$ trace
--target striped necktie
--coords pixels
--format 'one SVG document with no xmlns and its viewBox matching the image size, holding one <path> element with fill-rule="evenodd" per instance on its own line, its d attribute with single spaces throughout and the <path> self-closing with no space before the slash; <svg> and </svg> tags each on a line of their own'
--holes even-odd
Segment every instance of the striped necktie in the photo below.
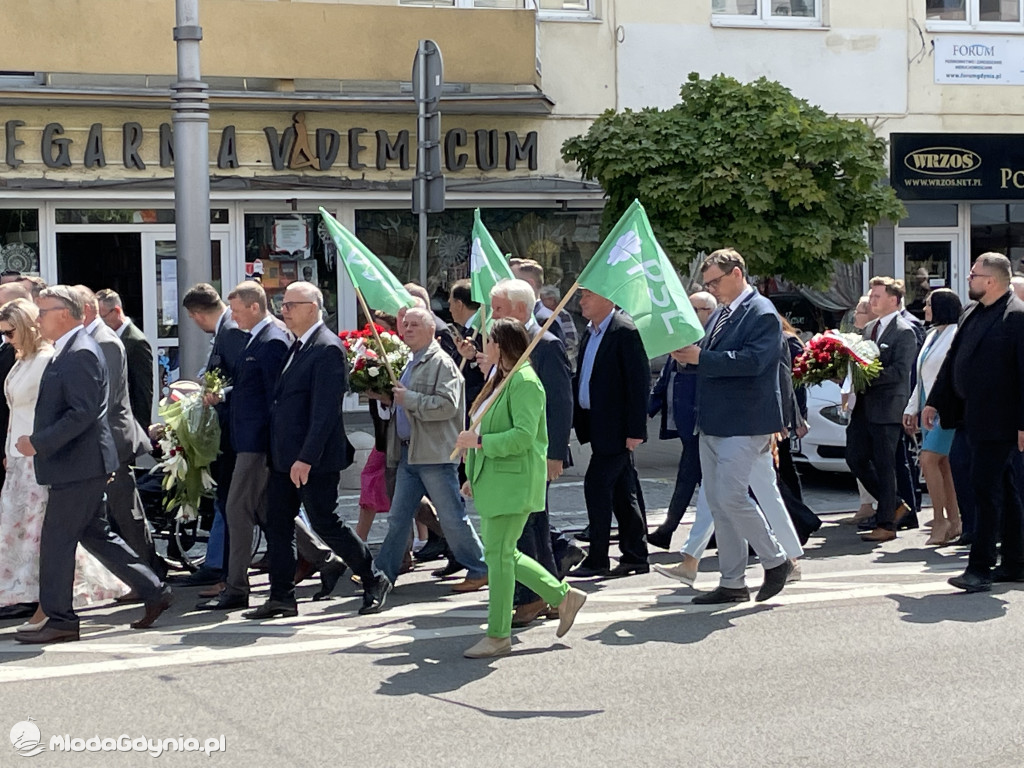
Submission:
<svg viewBox="0 0 1024 768">
<path fill-rule="evenodd" d="M 708 345 L 709 348 L 714 346 L 715 342 L 722 331 L 726 322 L 731 314 L 731 310 L 729 306 L 725 306 L 720 314 L 712 331 Z"/>
</svg>

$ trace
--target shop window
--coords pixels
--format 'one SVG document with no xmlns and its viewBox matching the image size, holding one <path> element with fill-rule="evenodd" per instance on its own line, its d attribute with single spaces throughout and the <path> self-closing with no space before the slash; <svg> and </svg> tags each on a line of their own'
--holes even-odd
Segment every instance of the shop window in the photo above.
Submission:
<svg viewBox="0 0 1024 768">
<path fill-rule="evenodd" d="M 337 269 L 336 248 L 325 231 L 320 214 L 245 214 L 245 275 L 260 281 L 266 290 L 272 311 L 279 316 L 285 290 L 290 283 L 302 280 L 316 284 L 324 294 L 324 320 L 329 329 L 338 330 L 337 309 Z"/>
<path fill-rule="evenodd" d="M 926 0 L 926 18 L 929 28 L 936 29 L 951 28 L 955 29 L 978 28 L 1002 31 L 1021 31 L 1022 0 Z"/>
<path fill-rule="evenodd" d="M 557 286 L 563 293 L 570 288 L 599 245 L 601 212 L 596 210 L 518 209 L 485 209 L 481 211 L 483 222 L 501 249 L 514 257 L 535 259 L 545 268 L 545 283 Z M 450 285 L 457 280 L 469 277 L 469 262 L 473 221 L 473 209 L 458 209 L 430 216 L 428 230 L 427 273 L 427 289 L 432 298 L 432 309 L 447 320 L 447 298 Z M 417 217 L 406 211 L 392 210 L 365 210 L 356 212 L 356 234 L 403 282 L 418 281 L 419 257 Z M 573 297 L 566 307 L 579 318 L 578 297 Z"/>
<path fill-rule="evenodd" d="M 35 275 L 39 275 L 39 218 L 38 209 L 0 209 L 0 272 L 9 271 Z"/>
<path fill-rule="evenodd" d="M 1024 274 L 1024 204 L 976 204 L 971 206 L 970 249 L 972 262 L 979 254 L 987 252 L 996 252 L 1007 256 L 1010 260 L 1015 274 Z"/>
<path fill-rule="evenodd" d="M 821 26 L 823 17 L 822 10 L 823 0 L 712 0 L 712 23 L 716 25 L 803 26 Z"/>
<path fill-rule="evenodd" d="M 958 227 L 958 206 L 955 202 L 950 204 L 942 203 L 911 203 L 905 205 L 908 216 L 899 221 L 899 226 L 904 228 L 919 227 Z"/>
<path fill-rule="evenodd" d="M 123 224 L 175 224 L 175 212 L 174 208 L 166 209 L 64 209 L 58 208 L 55 212 L 55 224 L 93 224 L 100 225 Z M 229 209 L 210 209 L 210 224 L 229 224 Z"/>
</svg>

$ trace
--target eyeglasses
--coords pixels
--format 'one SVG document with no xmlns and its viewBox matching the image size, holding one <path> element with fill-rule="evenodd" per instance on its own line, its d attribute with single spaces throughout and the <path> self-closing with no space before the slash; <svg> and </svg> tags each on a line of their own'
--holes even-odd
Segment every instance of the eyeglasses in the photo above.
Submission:
<svg viewBox="0 0 1024 768">
<path fill-rule="evenodd" d="M 317 302 L 311 301 L 292 301 L 288 302 L 284 302 L 281 306 L 283 311 L 290 311 L 296 307 L 302 305 L 314 304 Z"/>
<path fill-rule="evenodd" d="M 12 327 L 12 329 L 0 331 L 0 335 L 9 340 L 12 340 L 14 336 L 16 331 Z"/>
<path fill-rule="evenodd" d="M 703 307 L 698 307 L 694 308 L 696 312 L 710 312 L 715 311 L 711 308 Z"/>
<path fill-rule="evenodd" d="M 727 273 L 720 276 L 709 281 L 704 282 L 704 288 L 708 290 L 712 290 L 716 289 L 719 284 L 721 280 L 728 276 L 728 273 Z"/>
<path fill-rule="evenodd" d="M 63 306 L 59 306 L 55 307 L 44 308 L 40 307 L 38 310 L 38 315 L 41 316 L 45 315 L 47 312 L 56 311 L 67 309 L 67 307 Z"/>
<path fill-rule="evenodd" d="M 972 280 L 972 279 L 981 277 L 985 278 L 989 278 L 993 276 L 982 273 L 976 273 L 971 271 L 968 276 L 968 280 Z"/>
</svg>

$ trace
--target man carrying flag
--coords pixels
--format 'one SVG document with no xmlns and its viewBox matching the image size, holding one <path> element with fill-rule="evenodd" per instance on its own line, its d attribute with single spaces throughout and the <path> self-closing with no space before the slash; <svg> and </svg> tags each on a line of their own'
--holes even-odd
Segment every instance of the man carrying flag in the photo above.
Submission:
<svg viewBox="0 0 1024 768">
<path fill-rule="evenodd" d="M 580 443 L 591 442 L 593 454 L 583 483 L 590 524 L 591 547 L 587 557 L 573 573 L 579 577 L 607 576 L 616 577 L 648 572 L 645 523 L 638 502 L 638 482 L 632 453 L 646 438 L 646 411 L 650 377 L 649 359 L 699 340 L 704 331 L 673 268 L 657 241 L 641 205 L 635 201 L 616 225 L 577 281 L 582 288 L 580 303 L 584 316 L 590 321 L 580 347 L 579 368 L 573 383 L 576 400 L 574 424 Z M 619 525 L 621 558 L 617 567 L 611 569 L 608 554 L 611 518 L 614 513 Z"/>
</svg>

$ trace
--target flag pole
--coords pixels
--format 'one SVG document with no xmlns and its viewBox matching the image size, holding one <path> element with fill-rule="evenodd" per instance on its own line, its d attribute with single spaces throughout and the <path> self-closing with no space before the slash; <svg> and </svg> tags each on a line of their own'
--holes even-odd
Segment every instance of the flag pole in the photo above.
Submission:
<svg viewBox="0 0 1024 768">
<path fill-rule="evenodd" d="M 507 376 L 498 384 L 489 400 L 470 425 L 469 430 L 472 431 L 476 429 L 489 409 L 495 402 L 511 376 L 520 366 L 529 361 L 529 357 L 547 331 L 557 319 L 560 313 L 579 287 L 579 283 L 575 281 L 545 322 L 541 328 L 540 332 L 535 335 L 526 349 Z M 450 459 L 454 459 L 462 453 L 461 449 L 455 448 L 450 455 Z"/>
<path fill-rule="evenodd" d="M 359 287 L 354 285 L 356 294 L 381 353 L 381 358 L 384 363 L 392 384 L 395 385 L 398 381 L 390 362 L 387 357 L 387 353 L 378 332 L 374 321 L 364 297 Z"/>
</svg>

